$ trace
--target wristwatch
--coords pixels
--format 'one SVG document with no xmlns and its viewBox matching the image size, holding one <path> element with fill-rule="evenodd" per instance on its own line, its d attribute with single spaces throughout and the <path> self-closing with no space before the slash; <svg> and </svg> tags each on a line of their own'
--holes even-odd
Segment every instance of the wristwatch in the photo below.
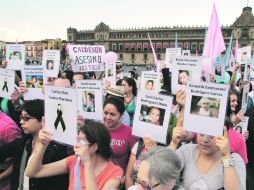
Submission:
<svg viewBox="0 0 254 190">
<path fill-rule="evenodd" d="M 223 159 L 222 160 L 222 165 L 227 168 L 235 165 L 235 161 L 230 158 L 225 158 Z"/>
</svg>

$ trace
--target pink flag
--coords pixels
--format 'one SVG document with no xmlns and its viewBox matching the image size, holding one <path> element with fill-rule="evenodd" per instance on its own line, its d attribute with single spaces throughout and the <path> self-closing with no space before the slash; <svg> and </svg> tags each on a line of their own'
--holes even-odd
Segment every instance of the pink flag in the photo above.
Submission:
<svg viewBox="0 0 254 190">
<path fill-rule="evenodd" d="M 213 4 L 213 9 L 207 33 L 205 41 L 204 51 L 203 52 L 203 56 L 206 56 L 212 59 L 214 59 L 221 54 L 221 52 L 225 51 L 226 49 L 222 33 L 218 18 L 217 13 L 215 6 L 215 4 Z"/>
<path fill-rule="evenodd" d="M 154 62 L 157 66 L 158 63 L 158 60 L 156 54 L 156 53 L 153 46 L 149 33 L 147 34 L 150 42 L 150 46 L 151 46 L 154 60 Z"/>
</svg>

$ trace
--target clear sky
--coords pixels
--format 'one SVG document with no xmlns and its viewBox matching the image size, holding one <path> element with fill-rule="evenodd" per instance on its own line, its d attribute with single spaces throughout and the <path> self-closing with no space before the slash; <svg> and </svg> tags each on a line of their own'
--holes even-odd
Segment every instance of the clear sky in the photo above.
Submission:
<svg viewBox="0 0 254 190">
<path fill-rule="evenodd" d="M 0 0 L 0 40 L 9 41 L 37 40 L 53 38 L 59 38 L 66 39 L 66 31 L 69 26 L 75 27 L 79 30 L 90 29 L 94 29 L 96 25 L 102 21 L 113 29 L 120 28 L 151 27 L 157 26 L 204 25 L 209 24 L 213 1 L 217 9 L 220 24 L 227 25 L 233 24 L 235 20 L 242 12 L 242 8 L 247 5 L 247 0 L 89 0 L 4 0 Z M 254 7 L 254 0 L 249 0 L 249 6 Z"/>
</svg>

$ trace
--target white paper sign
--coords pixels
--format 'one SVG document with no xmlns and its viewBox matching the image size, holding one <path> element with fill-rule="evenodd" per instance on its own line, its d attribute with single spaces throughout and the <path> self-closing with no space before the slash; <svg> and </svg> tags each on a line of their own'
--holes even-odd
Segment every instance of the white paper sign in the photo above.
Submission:
<svg viewBox="0 0 254 190">
<path fill-rule="evenodd" d="M 25 62 L 25 45 L 19 44 L 9 44 L 7 45 L 6 46 L 6 59 L 8 63 L 6 68 L 8 69 L 15 70 L 22 70 Z"/>
<path fill-rule="evenodd" d="M 45 69 L 45 75 L 48 77 L 57 77 L 59 72 L 60 60 L 60 50 L 43 50 L 43 58 L 42 62 Z"/>
<path fill-rule="evenodd" d="M 220 80 L 224 80 L 225 78 L 225 67 L 223 62 L 219 62 L 213 61 L 212 69 L 212 73 L 215 77 L 216 79 Z"/>
<path fill-rule="evenodd" d="M 243 81 L 250 81 L 251 73 L 251 67 L 250 60 L 247 61 L 243 64 L 241 64 L 241 77 Z"/>
<path fill-rule="evenodd" d="M 172 94 L 176 94 L 176 93 L 179 88 L 183 88 L 186 86 L 187 82 L 188 81 L 199 82 L 201 77 L 201 65 L 200 63 L 202 59 L 202 57 L 180 56 L 182 57 L 174 57 L 173 62 L 172 69 L 172 73 L 171 86 Z"/>
<path fill-rule="evenodd" d="M 145 91 L 140 91 L 138 92 L 136 108 L 134 116 L 134 120 L 132 134 L 136 136 L 141 137 L 147 136 L 158 142 L 160 142 L 165 144 L 166 142 L 167 131 L 170 117 L 170 111 L 173 97 L 169 96 L 160 95 L 156 93 Z"/>
<path fill-rule="evenodd" d="M 239 48 L 238 47 L 237 56 L 237 62 L 241 64 L 245 64 L 246 62 L 251 60 L 251 46 L 245 46 L 247 47 Z"/>
<path fill-rule="evenodd" d="M 176 56 L 181 56 L 181 48 L 167 48 L 166 51 L 165 58 L 165 62 L 167 69 L 168 67 L 170 71 L 171 69 L 171 67 L 173 63 L 173 58 Z"/>
<path fill-rule="evenodd" d="M 248 125 L 249 117 L 244 117 L 242 121 L 243 122 L 238 123 L 235 127 L 235 130 L 239 132 L 239 133 L 243 135 L 246 130 L 247 132 Z"/>
<path fill-rule="evenodd" d="M 51 129 L 53 133 L 53 140 L 66 144 L 73 145 L 75 144 L 77 135 L 77 110 L 76 93 L 76 89 L 67 88 L 63 88 L 50 86 L 45 86 L 45 119 L 46 127 Z"/>
<path fill-rule="evenodd" d="M 11 95 L 14 91 L 15 81 L 15 71 L 4 69 L 0 68 L 0 97 L 7 98 L 7 99 L 11 99 Z"/>
<path fill-rule="evenodd" d="M 43 86 L 45 78 L 43 70 L 43 66 L 24 66 L 24 68 L 22 71 L 22 78 L 24 83 L 25 83 L 27 90 L 28 91 L 24 93 L 24 100 L 43 99 L 44 99 L 44 95 L 42 91 L 43 91 Z"/>
<path fill-rule="evenodd" d="M 114 63 L 108 63 L 106 64 L 105 65 L 105 80 L 109 81 L 111 85 L 115 85 L 116 81 L 116 64 Z"/>
<path fill-rule="evenodd" d="M 141 82 L 140 86 L 141 85 L 140 89 L 143 90 L 148 91 L 159 92 L 161 88 L 160 85 L 160 73 L 151 71 L 143 71 L 141 75 Z"/>
<path fill-rule="evenodd" d="M 245 85 L 243 89 L 242 98 L 242 108 L 245 112 L 247 108 L 248 97 L 250 85 L 250 83 L 249 83 Z"/>
<path fill-rule="evenodd" d="M 81 116 L 85 118 L 90 119 L 103 120 L 103 101 L 102 97 L 103 97 L 102 85 L 101 81 L 93 80 L 79 80 L 77 81 L 76 82 L 77 93 L 78 105 L 78 110 Z"/>
<path fill-rule="evenodd" d="M 222 135 L 226 110 L 228 93 L 229 86 L 227 85 L 212 83 L 206 83 L 188 82 L 186 89 L 186 100 L 184 114 L 184 120 L 183 127 L 188 131 L 209 135 L 215 136 Z"/>
<path fill-rule="evenodd" d="M 72 69 L 74 72 L 78 72 L 97 71 L 104 71 L 104 60 L 105 50 L 104 46 L 96 45 L 70 45 L 69 48 L 69 54 L 71 61 Z"/>
</svg>

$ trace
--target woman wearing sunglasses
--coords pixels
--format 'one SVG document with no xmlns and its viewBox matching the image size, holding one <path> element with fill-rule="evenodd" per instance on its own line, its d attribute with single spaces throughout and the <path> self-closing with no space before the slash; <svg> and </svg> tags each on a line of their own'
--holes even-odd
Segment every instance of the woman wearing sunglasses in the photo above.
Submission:
<svg viewBox="0 0 254 190">
<path fill-rule="evenodd" d="M 74 147 L 75 155 L 53 163 L 47 164 L 42 164 L 42 158 L 44 154 L 47 147 L 51 140 L 51 134 L 47 129 L 42 129 L 39 136 L 40 142 L 33 153 L 30 160 L 25 173 L 28 177 L 39 178 L 52 176 L 69 173 L 69 190 L 110 190 L 118 188 L 120 184 L 122 177 L 123 173 L 122 169 L 114 164 L 111 160 L 113 152 L 110 146 L 111 139 L 110 134 L 106 128 L 100 123 L 91 121 L 79 129 L 76 145 Z"/>
<path fill-rule="evenodd" d="M 37 179 L 29 178 L 24 175 L 25 168 L 29 160 L 30 155 L 35 151 L 35 147 L 39 142 L 39 132 L 42 127 L 42 118 L 44 114 L 44 100 L 30 100 L 32 101 L 27 101 L 22 105 L 20 119 L 20 123 L 24 133 L 26 137 L 22 139 L 18 139 L 10 143 L 0 147 L 0 161 L 6 157 L 14 157 L 13 165 L 13 170 L 11 182 L 11 190 L 18 190 L 16 189 L 25 190 L 64 190 L 68 188 L 68 175 L 61 175 L 49 178 Z M 48 146 L 42 161 L 44 165 L 67 157 L 66 150 L 66 146 L 59 144 L 55 142 L 51 142 Z"/>
</svg>

